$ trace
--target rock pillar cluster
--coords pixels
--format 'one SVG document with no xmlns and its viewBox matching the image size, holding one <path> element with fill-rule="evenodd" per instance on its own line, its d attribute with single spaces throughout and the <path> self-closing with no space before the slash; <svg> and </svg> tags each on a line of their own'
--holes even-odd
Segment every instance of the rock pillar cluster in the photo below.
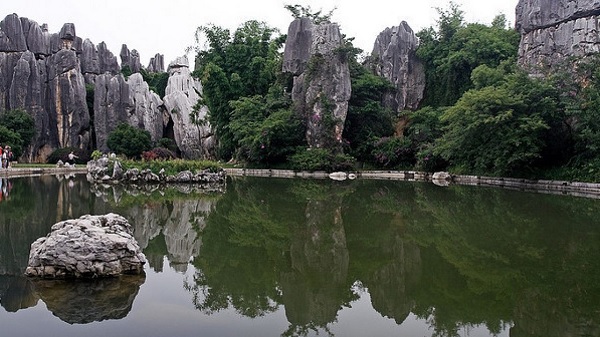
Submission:
<svg viewBox="0 0 600 337">
<path fill-rule="evenodd" d="M 80 69 L 78 55 L 82 49 L 82 39 L 76 36 L 74 24 L 65 24 L 59 33 L 49 34 L 46 25 L 40 26 L 34 21 L 12 14 L 5 17 L 0 23 L 0 111 L 19 109 L 26 111 L 34 118 L 36 133 L 32 146 L 25 152 L 24 157 L 31 160 L 47 156 L 53 149 L 61 147 L 79 147 L 86 146 L 90 138 L 90 118 L 86 103 L 85 81 Z"/>
<path fill-rule="evenodd" d="M 167 104 L 151 89 L 140 73 L 142 69 L 139 53 L 123 44 L 120 52 L 121 64 L 104 42 L 96 45 L 89 40 L 77 36 L 74 24 L 67 22 L 58 33 L 50 34 L 46 25 L 39 26 L 35 21 L 12 14 L 0 21 L 0 112 L 18 109 L 26 111 L 34 118 L 36 134 L 33 141 L 20 160 L 42 163 L 56 149 L 70 147 L 108 152 L 107 140 L 110 133 L 122 122 L 149 131 L 153 142 L 172 135 L 171 127 L 175 127 L 175 141 L 186 158 L 207 158 L 212 151 L 213 142 L 209 124 L 204 119 L 207 112 L 205 107 L 199 108 L 199 112 L 190 117 L 201 93 L 200 83 L 192 78 L 189 68 L 176 65 L 168 72 L 175 77 L 169 84 Z M 157 53 L 151 60 L 146 73 L 164 73 L 164 57 Z M 126 78 L 120 70 L 128 67 L 132 74 Z"/>
</svg>

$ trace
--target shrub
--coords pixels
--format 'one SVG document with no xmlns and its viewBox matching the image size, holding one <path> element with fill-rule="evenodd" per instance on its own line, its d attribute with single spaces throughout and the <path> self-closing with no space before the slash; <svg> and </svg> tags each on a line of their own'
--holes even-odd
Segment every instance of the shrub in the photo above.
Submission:
<svg viewBox="0 0 600 337">
<path fill-rule="evenodd" d="M 395 138 L 385 137 L 378 140 L 375 144 L 373 153 L 376 162 L 386 168 L 399 166 L 404 167 L 412 167 L 414 163 L 414 152 L 411 148 L 411 141 L 405 137 Z"/>
<path fill-rule="evenodd" d="M 175 159 L 176 155 L 170 150 L 166 148 L 159 147 L 151 150 L 150 151 L 146 151 L 142 153 L 142 159 L 147 161 L 152 160 L 160 160 Z"/>
<path fill-rule="evenodd" d="M 141 170 L 146 169 L 150 169 L 152 172 L 157 173 L 164 168 L 166 175 L 174 175 L 183 171 L 190 171 L 195 172 L 197 171 L 208 170 L 212 172 L 216 172 L 222 169 L 222 166 L 215 162 L 210 161 L 192 160 L 186 160 L 177 159 L 173 160 L 157 160 L 143 161 L 125 160 L 121 161 L 124 169 L 137 168 Z"/>
<path fill-rule="evenodd" d="M 174 153 L 176 152 L 178 148 L 176 143 L 174 139 L 168 138 L 161 138 L 157 143 L 157 147 L 161 148 L 165 148 L 173 152 Z"/>
<path fill-rule="evenodd" d="M 148 151 L 151 147 L 151 137 L 148 131 L 136 128 L 125 123 L 120 123 L 115 130 L 110 133 L 107 142 L 108 147 L 117 154 L 123 154 L 128 157 L 139 158 L 143 151 Z"/>
<path fill-rule="evenodd" d="M 291 167 L 296 170 L 317 171 L 321 170 L 326 172 L 354 170 L 356 163 L 356 158 L 343 154 L 336 154 L 326 149 L 317 148 L 303 150 L 291 156 L 289 160 Z"/>
</svg>

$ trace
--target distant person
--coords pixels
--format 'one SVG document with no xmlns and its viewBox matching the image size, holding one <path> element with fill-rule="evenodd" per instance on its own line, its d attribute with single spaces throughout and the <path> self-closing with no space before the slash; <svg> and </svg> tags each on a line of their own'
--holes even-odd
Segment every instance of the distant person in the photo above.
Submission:
<svg viewBox="0 0 600 337">
<path fill-rule="evenodd" d="M 2 168 L 8 168 L 8 152 L 7 150 L 8 146 L 2 151 L 1 160 L 2 164 Z"/>
<path fill-rule="evenodd" d="M 68 156 L 69 164 L 73 165 L 74 167 L 75 163 L 75 159 L 80 157 L 75 155 L 73 151 L 71 151 Z"/>
</svg>

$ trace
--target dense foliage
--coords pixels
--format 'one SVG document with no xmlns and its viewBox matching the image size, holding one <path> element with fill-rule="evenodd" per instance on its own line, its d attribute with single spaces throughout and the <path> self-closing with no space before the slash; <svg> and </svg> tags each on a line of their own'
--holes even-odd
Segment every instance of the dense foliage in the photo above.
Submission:
<svg viewBox="0 0 600 337">
<path fill-rule="evenodd" d="M 493 67 L 497 66 L 504 60 L 516 57 L 520 35 L 515 29 L 506 29 L 506 20 L 504 15 L 497 16 L 491 26 L 475 23 L 465 24 L 464 19 L 464 14 L 458 5 L 451 3 L 448 10 L 438 9 L 440 17 L 437 21 L 437 30 L 432 27 L 418 31 L 420 43 L 417 53 L 425 65 L 426 81 L 424 104 L 437 107 L 451 105 L 457 101 L 465 91 L 472 88 L 471 73 L 476 67 L 483 64 Z"/>
<path fill-rule="evenodd" d="M 421 109 L 396 115 L 382 104 L 385 96 L 395 89 L 387 80 L 375 75 L 360 60 L 369 60 L 346 38 L 341 49 L 350 66 L 352 90 L 343 136 L 343 148 L 332 151 L 306 148 L 305 121 L 294 112 L 290 93 L 292 80 L 289 74 L 281 74 L 283 36 L 263 22 L 247 21 L 232 34 L 229 30 L 210 25 L 198 28 L 198 44 L 204 38 L 204 48 L 197 49 L 195 74 L 203 80 L 204 95 L 198 106 L 205 104 L 210 109 L 209 120 L 219 140 L 218 159 L 233 159 L 254 166 L 317 170 L 353 169 L 358 164 L 367 168 L 438 170 L 475 174 L 587 180 L 600 180 L 600 123 L 595 116 L 600 107 L 600 59 L 592 55 L 584 60 L 566 62 L 564 67 L 544 77 L 531 77 L 516 65 L 519 32 L 508 27 L 505 15 L 498 15 L 490 25 L 464 22 L 464 14 L 458 5 L 451 2 L 447 9 L 438 9 L 437 25 L 417 32 L 420 42 L 417 55 L 425 65 L 426 87 Z M 297 5 L 287 5 L 293 17 L 308 17 L 317 22 L 330 21 L 332 12 L 325 15 Z"/>
<path fill-rule="evenodd" d="M 218 156 L 227 159 L 234 157 L 238 148 L 243 147 L 240 155 L 249 154 L 252 140 L 248 139 L 260 135 L 263 130 L 262 122 L 272 114 L 284 108 L 279 103 L 274 110 L 256 111 L 256 102 L 268 99 L 269 90 L 275 83 L 281 68 L 281 55 L 279 51 L 284 41 L 275 28 L 269 27 L 265 22 L 247 21 L 232 34 L 229 30 L 213 25 L 199 27 L 197 33 L 198 44 L 204 37 L 208 48 L 197 50 L 195 75 L 202 79 L 204 98 L 199 104 L 206 104 L 210 110 L 209 121 L 214 128 L 219 140 Z M 235 119 L 246 118 L 245 112 L 260 114 L 263 118 L 258 119 L 251 130 L 245 129 L 246 134 L 236 134 L 230 125 L 244 123 Z M 256 153 L 250 153 L 252 157 L 246 159 L 256 159 Z M 251 131 L 253 135 L 246 133 Z"/>
<path fill-rule="evenodd" d="M 21 156 L 25 148 L 29 146 L 35 134 L 35 130 L 34 119 L 26 111 L 16 109 L 18 110 L 9 110 L 0 114 L 0 145 L 4 146 L 9 145 L 13 153 L 13 158 L 17 158 Z"/>
<path fill-rule="evenodd" d="M 150 133 L 148 131 L 136 128 L 125 123 L 120 123 L 117 128 L 110 133 L 107 140 L 107 145 L 111 151 L 113 151 L 117 154 L 122 154 L 128 157 L 139 158 L 143 151 L 146 151 L 150 149 L 152 144 Z"/>
</svg>

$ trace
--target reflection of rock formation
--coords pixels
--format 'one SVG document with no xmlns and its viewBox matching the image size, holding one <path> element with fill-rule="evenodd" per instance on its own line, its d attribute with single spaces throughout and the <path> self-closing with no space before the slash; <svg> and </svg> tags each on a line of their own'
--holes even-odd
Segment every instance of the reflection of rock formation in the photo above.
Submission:
<svg viewBox="0 0 600 337">
<path fill-rule="evenodd" d="M 130 219 L 131 223 L 134 228 L 134 236 L 144 251 L 152 268 L 157 271 L 162 270 L 163 256 L 166 254 L 173 268 L 180 272 L 184 272 L 190 259 L 198 255 L 202 243 L 198 234 L 206 225 L 206 217 L 214 208 L 216 201 L 212 198 L 199 198 L 195 199 L 181 199 L 147 202 L 129 207 L 123 213 L 126 218 Z M 120 189 L 118 193 L 127 193 Z M 142 200 L 147 199 L 140 195 Z M 116 188 L 111 191 L 116 193 Z M 145 250 L 150 246 L 150 251 Z"/>
<path fill-rule="evenodd" d="M 341 203 L 336 201 L 309 201 L 306 210 L 306 223 L 292 230 L 291 257 L 292 270 L 282 276 L 282 283 L 283 300 L 286 310 L 286 315 L 292 326 L 311 326 L 324 327 L 335 320 L 338 311 L 348 298 L 349 287 L 345 284 L 348 272 L 349 256 L 346 244 L 346 238 L 341 215 Z"/>
<path fill-rule="evenodd" d="M 413 298 L 414 294 L 410 294 L 410 287 L 416 285 L 420 277 L 421 265 L 421 260 L 419 247 L 413 243 L 408 243 L 400 237 L 395 237 L 390 244 L 381 247 L 390 258 L 389 262 L 377 270 L 369 279 L 363 282 L 368 286 L 373 308 L 382 315 L 394 319 L 397 324 L 401 324 L 408 316 L 414 308 L 415 302 Z"/>
<path fill-rule="evenodd" d="M 19 310 L 35 306 L 39 299 L 35 294 L 31 283 L 28 278 L 22 277 L 0 276 L 0 305 L 5 308 L 9 312 L 15 312 Z"/>
<path fill-rule="evenodd" d="M 119 319 L 127 316 L 131 309 L 140 287 L 145 282 L 145 276 L 125 276 L 116 278 L 83 281 L 39 280 L 33 281 L 37 295 L 44 301 L 51 312 L 65 322 L 72 324 L 83 324 L 111 319 Z"/>
<path fill-rule="evenodd" d="M 202 243 L 198 233 L 207 226 L 205 220 L 214 207 L 214 203 L 210 200 L 196 199 L 198 200 L 175 200 L 173 203 L 173 210 L 165 224 L 164 232 L 167 249 L 169 253 L 169 260 L 172 267 L 181 272 L 185 272 L 187 265 L 191 258 L 196 257 L 198 254 Z"/>
</svg>

